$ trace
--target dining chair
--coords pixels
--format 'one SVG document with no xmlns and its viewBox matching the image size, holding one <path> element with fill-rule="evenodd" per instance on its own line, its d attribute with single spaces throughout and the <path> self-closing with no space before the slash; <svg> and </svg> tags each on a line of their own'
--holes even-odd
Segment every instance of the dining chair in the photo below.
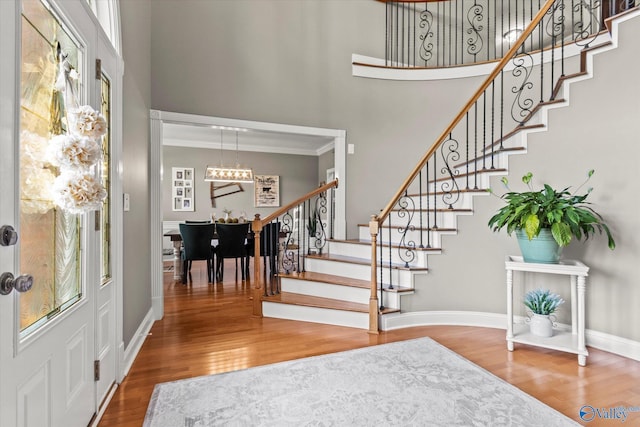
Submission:
<svg viewBox="0 0 640 427">
<path fill-rule="evenodd" d="M 187 284 L 187 276 L 190 272 L 191 262 L 198 260 L 207 260 L 207 271 L 208 281 L 212 283 L 212 269 L 214 258 L 211 242 L 214 236 L 215 228 L 215 224 L 204 224 L 200 223 L 194 224 L 181 223 L 179 226 L 183 244 L 182 254 L 183 270 L 182 283 Z"/>
<path fill-rule="evenodd" d="M 224 259 L 235 258 L 236 264 L 236 282 L 238 279 L 238 258 L 241 262 L 241 272 L 242 280 L 248 277 L 244 262 L 248 262 L 247 257 L 246 239 L 249 232 L 249 223 L 229 224 L 217 223 L 216 228 L 218 245 L 215 248 L 216 265 L 215 276 L 217 281 L 222 281 L 224 273 Z"/>
</svg>

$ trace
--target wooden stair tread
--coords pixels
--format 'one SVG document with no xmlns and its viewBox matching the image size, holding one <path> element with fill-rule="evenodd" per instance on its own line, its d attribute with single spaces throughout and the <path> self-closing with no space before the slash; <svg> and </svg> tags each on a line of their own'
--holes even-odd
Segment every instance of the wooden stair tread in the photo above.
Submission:
<svg viewBox="0 0 640 427">
<path fill-rule="evenodd" d="M 305 280 L 309 281 L 327 283 L 344 286 L 369 289 L 370 287 L 370 281 L 366 280 L 357 279 L 323 273 L 313 272 L 306 272 L 283 274 L 278 275 L 282 278 L 286 278 L 296 280 Z"/>
<path fill-rule="evenodd" d="M 262 297 L 262 301 L 302 306 L 322 308 L 357 312 L 364 313 L 368 313 L 369 309 L 368 304 L 364 304 L 326 298 L 286 292 L 283 292 L 273 296 Z"/>
<path fill-rule="evenodd" d="M 354 264 L 361 265 L 370 266 L 371 264 L 370 260 L 362 258 L 346 256 L 342 255 L 320 254 L 311 254 L 306 256 L 307 258 L 312 259 L 319 259 L 328 261 L 349 263 Z M 407 267 L 403 264 L 393 263 L 390 268 L 401 270 L 414 271 L 425 271 L 429 269 L 426 267 Z M 389 267 L 389 262 L 381 264 L 384 267 Z"/>
<path fill-rule="evenodd" d="M 370 281 L 328 274 L 324 273 L 312 272 L 307 271 L 298 273 L 282 274 L 279 275 L 280 278 L 286 278 L 294 280 L 304 280 L 323 283 L 327 283 L 336 285 L 366 289 L 370 289 Z M 387 287 L 383 287 L 385 291 L 396 293 L 401 293 L 414 291 L 414 288 L 405 287 L 396 285 L 392 290 Z"/>
<path fill-rule="evenodd" d="M 319 297 L 305 295 L 293 293 L 284 292 L 279 294 L 271 296 L 263 296 L 260 300 L 267 302 L 319 308 L 354 312 L 368 314 L 369 310 L 369 305 Z M 400 309 L 394 308 L 384 308 L 379 314 L 386 314 L 400 312 Z"/>
</svg>

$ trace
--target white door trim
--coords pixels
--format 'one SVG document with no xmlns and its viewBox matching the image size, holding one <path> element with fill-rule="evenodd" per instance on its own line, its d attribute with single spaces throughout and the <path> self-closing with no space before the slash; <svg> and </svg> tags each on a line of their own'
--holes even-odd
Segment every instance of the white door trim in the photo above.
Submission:
<svg viewBox="0 0 640 427">
<path fill-rule="evenodd" d="M 335 193 L 336 201 L 336 210 L 334 232 L 334 236 L 339 239 L 344 239 L 346 235 L 346 130 L 311 127 L 225 118 L 170 112 L 155 110 L 150 110 L 150 130 L 151 136 L 150 159 L 150 193 L 151 213 L 150 223 L 151 231 L 151 263 L 152 305 L 156 321 L 161 319 L 164 314 L 162 272 L 162 159 L 163 136 L 162 127 L 163 123 L 174 123 L 191 125 L 222 126 L 246 128 L 255 130 L 313 136 L 333 137 L 335 177 L 339 179 L 339 185 Z"/>
</svg>

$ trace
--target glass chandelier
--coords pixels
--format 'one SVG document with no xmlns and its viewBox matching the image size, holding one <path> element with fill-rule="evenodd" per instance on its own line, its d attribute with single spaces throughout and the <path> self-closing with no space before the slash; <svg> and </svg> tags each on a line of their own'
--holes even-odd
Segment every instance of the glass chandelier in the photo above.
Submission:
<svg viewBox="0 0 640 427">
<path fill-rule="evenodd" d="M 220 141 L 220 166 L 206 166 L 204 181 L 235 183 L 253 183 L 253 174 L 252 169 L 240 167 L 238 160 L 238 132 L 243 129 L 232 128 L 236 131 L 236 162 L 235 167 L 230 167 L 224 166 L 223 159 L 223 126 L 220 129 L 221 136 Z"/>
</svg>

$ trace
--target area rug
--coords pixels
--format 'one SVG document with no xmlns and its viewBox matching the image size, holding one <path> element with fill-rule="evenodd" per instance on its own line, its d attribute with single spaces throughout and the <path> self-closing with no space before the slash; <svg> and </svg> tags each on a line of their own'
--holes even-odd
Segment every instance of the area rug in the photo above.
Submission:
<svg viewBox="0 0 640 427">
<path fill-rule="evenodd" d="M 158 384 L 154 388 L 144 423 L 145 427 L 257 426 L 414 426 L 578 426 L 575 422 L 511 385 L 430 339 L 422 338 L 279 363 L 220 374 Z"/>
</svg>

